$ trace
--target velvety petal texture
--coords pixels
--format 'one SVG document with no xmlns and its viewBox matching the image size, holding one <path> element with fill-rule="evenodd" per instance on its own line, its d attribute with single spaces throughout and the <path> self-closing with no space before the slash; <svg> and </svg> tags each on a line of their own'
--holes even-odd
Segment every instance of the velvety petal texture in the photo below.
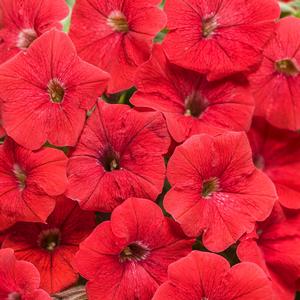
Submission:
<svg viewBox="0 0 300 300">
<path fill-rule="evenodd" d="M 277 27 L 276 33 L 264 49 L 262 63 L 259 69 L 254 73 L 249 76 L 249 78 L 256 104 L 256 115 L 263 117 L 274 126 L 284 129 L 295 130 L 300 130 L 300 47 L 299 43 L 300 35 L 300 19 L 293 17 L 287 17 L 280 20 Z"/>
<path fill-rule="evenodd" d="M 2 112 L 3 125 L 8 135 L 12 137 L 16 142 L 25 147 L 34 150 L 39 148 L 47 141 L 56 146 L 74 146 L 84 125 L 86 114 L 86 109 L 90 109 L 104 90 L 109 77 L 107 73 L 83 61 L 78 57 L 75 49 L 69 37 L 64 33 L 54 30 L 50 30 L 32 43 L 31 47 L 25 52 L 21 52 L 6 63 L 0 66 L 0 97 L 3 101 Z"/>
<path fill-rule="evenodd" d="M 264 119 L 256 117 L 253 122 L 252 127 L 248 134 L 249 139 L 253 153 L 253 160 L 256 166 L 267 174 L 275 184 L 281 205 L 287 208 L 294 209 L 300 209 L 300 185 L 299 181 L 300 173 L 300 134 L 285 130 L 276 128 L 267 123 Z"/>
<path fill-rule="evenodd" d="M 111 105 L 99 100 L 95 110 L 88 120 L 77 145 L 70 158 L 67 170 L 69 182 L 69 186 L 67 190 L 67 196 L 79 202 L 80 206 L 84 209 L 109 212 L 129 197 L 144 197 L 155 200 L 162 190 L 165 177 L 165 167 L 163 155 L 167 153 L 170 141 L 164 118 L 159 112 L 138 112 L 125 105 Z"/>
<path fill-rule="evenodd" d="M 204 246 L 210 250 L 217 252 L 222 251 L 234 243 L 246 232 L 251 232 L 254 228 L 256 221 L 264 221 L 270 214 L 277 196 L 274 185 L 267 176 L 255 168 L 252 161 L 252 155 L 250 146 L 244 133 L 235 133 L 231 132 L 213 137 L 205 134 L 193 136 L 176 149 L 168 164 L 167 176 L 172 188 L 166 195 L 164 201 L 164 207 L 182 227 L 185 233 L 190 236 L 197 236 L 203 234 L 202 238 Z"/>
<path fill-rule="evenodd" d="M 206 80 L 205 76 L 199 74 L 195 72 L 186 70 L 171 64 L 167 58 L 161 46 L 156 45 L 153 51 L 151 59 L 140 67 L 135 79 L 137 91 L 130 100 L 132 104 L 138 107 L 146 107 L 163 112 L 167 122 L 168 128 L 173 138 L 178 142 L 182 142 L 190 136 L 195 134 L 221 132 L 226 130 L 243 131 L 249 129 L 254 108 L 254 102 L 247 84 L 245 81 L 232 78 L 225 81 L 220 81 L 211 83 Z"/>
<path fill-rule="evenodd" d="M 247 72 L 258 66 L 262 57 L 262 50 L 265 43 L 269 40 L 275 29 L 275 21 L 280 15 L 279 3 L 275 0 L 263 0 L 259 1 L 255 0 L 194 0 L 190 1 L 186 0 L 173 0 L 171 1 L 166 1 L 165 11 L 168 18 L 167 28 L 170 30 L 164 42 L 164 47 L 168 56 L 172 62 L 179 65 L 208 75 L 208 79 L 212 80 L 223 77 L 236 72 Z"/>
<path fill-rule="evenodd" d="M 77 0 L 72 15 L 72 22 L 70 32 L 70 36 L 74 42 L 80 56 L 85 60 L 100 67 L 111 74 L 111 79 L 108 86 L 108 92 L 113 93 L 130 88 L 133 84 L 134 75 L 138 67 L 143 63 L 148 60 L 150 56 L 152 43 L 155 36 L 166 25 L 166 17 L 163 11 L 157 7 L 161 0 L 116 0 Z"/>
<path fill-rule="evenodd" d="M 0 0 L 0 300 L 278 300 L 296 300 L 300 295 L 300 17 L 300 0 Z"/>
<path fill-rule="evenodd" d="M 24 261 L 16 260 L 13 249 L 6 248 L 8 249 L 0 249 L 0 300 L 4 299 L 13 300 L 17 299 L 32 300 L 50 300 L 51 298 L 45 291 L 39 288 L 40 284 L 40 276 L 38 271 L 31 263 Z"/>
<path fill-rule="evenodd" d="M 255 263 L 264 269 L 267 275 L 272 279 L 274 294 L 274 299 L 279 300 L 291 300 L 295 299 L 295 292 L 299 289 L 300 269 L 300 235 L 299 231 L 300 225 L 300 217 L 299 212 L 292 216 L 286 215 L 278 203 L 277 203 L 270 217 L 264 222 L 258 224 L 254 232 L 243 237 L 237 249 L 238 258 L 242 261 L 247 261 Z"/>
<path fill-rule="evenodd" d="M 79 244 L 88 236 L 95 226 L 95 217 L 93 213 L 82 211 L 76 202 L 64 197 L 59 197 L 56 201 L 56 206 L 53 212 L 47 219 L 47 224 L 29 223 L 18 223 L 9 230 L 2 246 L 14 249 L 18 259 L 23 259 L 32 263 L 39 271 L 41 275 L 41 287 L 51 294 L 62 290 L 76 283 L 79 277 L 72 264 L 75 254 L 79 248 Z"/>
<path fill-rule="evenodd" d="M 0 62 L 1 64 L 21 51 L 26 51 L 34 40 L 36 39 L 44 33 L 52 28 L 61 29 L 62 27 L 61 21 L 66 18 L 69 12 L 69 8 L 64 0 L 53 0 L 49 1 L 41 0 L 1 0 L 0 3 L 1 27 L 0 32 Z"/>
<path fill-rule="evenodd" d="M 169 280 L 162 284 L 154 295 L 153 300 L 197 300 L 201 299 L 218 300 L 254 300 L 272 300 L 272 291 L 271 284 L 266 274 L 255 263 L 240 263 L 230 268 L 228 261 L 221 256 L 211 253 L 197 251 L 193 251 L 187 256 L 170 265 L 168 271 Z"/>
<path fill-rule="evenodd" d="M 43 148 L 37 151 L 28 150 L 16 144 L 10 139 L 6 139 L 3 145 L 0 146 L 0 230 L 6 229 L 17 221 L 36 222 L 45 222 L 50 213 L 53 211 L 55 204 L 55 197 L 64 193 L 66 189 L 67 185 L 66 167 L 68 159 L 62 151 L 51 148 Z"/>
<path fill-rule="evenodd" d="M 81 275 L 88 279 L 87 290 L 89 298 L 95 300 L 120 300 L 135 299 L 146 300 L 151 299 L 158 286 L 167 279 L 167 269 L 169 264 L 188 254 L 191 250 L 194 240 L 186 238 L 177 224 L 163 216 L 161 209 L 156 204 L 149 200 L 137 198 L 129 198 L 112 212 L 111 220 L 100 224 L 86 240 L 81 243 L 79 251 L 76 256 L 76 265 Z"/>
</svg>

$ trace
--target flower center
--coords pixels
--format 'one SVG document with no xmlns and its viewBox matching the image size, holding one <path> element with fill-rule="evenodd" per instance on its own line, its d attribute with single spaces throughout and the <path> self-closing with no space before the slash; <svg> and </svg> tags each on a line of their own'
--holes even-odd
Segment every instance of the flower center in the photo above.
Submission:
<svg viewBox="0 0 300 300">
<path fill-rule="evenodd" d="M 47 91 L 49 95 L 50 99 L 53 103 L 60 103 L 63 101 L 65 93 L 65 88 L 64 90 L 63 84 L 57 79 L 55 78 L 50 80 L 47 87 Z"/>
<path fill-rule="evenodd" d="M 121 262 L 130 261 L 138 261 L 145 260 L 149 253 L 149 249 L 138 242 L 137 242 L 130 244 L 124 248 L 120 254 L 120 260 Z"/>
<path fill-rule="evenodd" d="M 211 195 L 219 190 L 219 182 L 218 178 L 214 177 L 207 180 L 204 180 L 202 186 L 202 190 L 201 194 L 203 198 L 209 198 Z"/>
<path fill-rule="evenodd" d="M 263 230 L 262 229 L 258 229 L 257 232 L 258 237 L 259 237 L 263 234 Z"/>
<path fill-rule="evenodd" d="M 107 19 L 107 23 L 113 30 L 118 32 L 127 33 L 129 30 L 129 26 L 127 20 L 125 16 L 122 12 L 118 11 L 112 11 L 108 17 Z"/>
<path fill-rule="evenodd" d="M 189 116 L 198 117 L 204 112 L 209 105 L 208 101 L 202 97 L 200 93 L 196 91 L 193 91 L 192 93 L 185 98 L 185 116 Z"/>
<path fill-rule="evenodd" d="M 299 70 L 297 65 L 290 59 L 286 59 L 278 61 L 275 64 L 275 68 L 277 72 L 281 73 L 287 76 L 295 76 L 299 74 Z"/>
<path fill-rule="evenodd" d="M 22 50 L 26 50 L 37 37 L 37 34 L 34 29 L 33 29 L 27 28 L 29 29 L 24 29 L 19 33 L 17 43 L 17 47 L 21 49 Z"/>
<path fill-rule="evenodd" d="M 38 239 L 38 245 L 42 248 L 50 252 L 54 251 L 56 247 L 60 245 L 61 240 L 61 236 L 60 231 L 58 228 L 51 228 L 53 229 L 48 229 L 41 232 Z"/>
<path fill-rule="evenodd" d="M 26 187 L 26 180 L 27 176 L 25 172 L 18 164 L 14 164 L 13 167 L 13 171 L 14 175 L 17 180 L 18 185 L 21 191 L 22 190 Z"/>
<path fill-rule="evenodd" d="M 107 172 L 110 172 L 115 170 L 119 170 L 120 168 L 119 156 L 115 151 L 110 148 L 107 148 L 109 149 L 105 151 L 102 159 L 101 162 L 104 168 Z"/>
<path fill-rule="evenodd" d="M 253 157 L 253 161 L 255 166 L 259 169 L 263 170 L 265 167 L 265 161 L 263 156 L 261 155 L 257 155 Z"/>
<path fill-rule="evenodd" d="M 20 294 L 16 292 L 13 292 L 9 294 L 8 295 L 7 299 L 10 300 L 21 300 L 22 298 Z"/>
<path fill-rule="evenodd" d="M 211 17 L 209 17 L 203 18 L 202 23 L 202 36 L 203 38 L 207 38 L 211 37 L 214 33 L 216 29 L 218 26 L 216 18 L 213 16 Z"/>
</svg>

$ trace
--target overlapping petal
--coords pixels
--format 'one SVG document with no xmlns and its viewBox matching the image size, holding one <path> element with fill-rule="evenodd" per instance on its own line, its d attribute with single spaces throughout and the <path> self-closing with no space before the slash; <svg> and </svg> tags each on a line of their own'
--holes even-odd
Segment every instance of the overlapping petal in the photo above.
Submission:
<svg viewBox="0 0 300 300">
<path fill-rule="evenodd" d="M 253 231 L 256 221 L 264 221 L 270 214 L 277 196 L 274 185 L 268 177 L 254 167 L 251 156 L 251 150 L 245 134 L 239 133 L 227 133 L 214 137 L 207 135 L 196 135 L 190 138 L 183 144 L 177 147 L 168 164 L 167 176 L 172 188 L 166 195 L 164 202 L 164 207 L 181 225 L 186 234 L 190 236 L 197 236 L 203 234 L 203 240 L 204 246 L 213 251 L 222 251 L 234 243 L 245 233 Z"/>
</svg>

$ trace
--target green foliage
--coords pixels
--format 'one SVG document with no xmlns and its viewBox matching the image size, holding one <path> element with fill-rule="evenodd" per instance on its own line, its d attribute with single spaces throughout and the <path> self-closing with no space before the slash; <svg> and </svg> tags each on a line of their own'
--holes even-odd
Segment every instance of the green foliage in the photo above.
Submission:
<svg viewBox="0 0 300 300">
<path fill-rule="evenodd" d="M 161 4 L 160 5 L 161 8 L 164 8 L 166 1 L 167 0 L 162 0 Z"/>
<path fill-rule="evenodd" d="M 300 18 L 300 0 L 296 0 L 288 3 L 282 2 L 280 0 L 279 4 L 281 9 L 281 17 L 289 16 L 290 15 Z"/>
<path fill-rule="evenodd" d="M 65 32 L 69 32 L 70 24 L 71 21 L 71 17 L 72 9 L 74 5 L 76 0 L 66 0 L 66 1 L 70 8 L 70 12 L 68 17 L 62 22 L 63 24 L 63 31 Z"/>
<path fill-rule="evenodd" d="M 74 5 L 75 1 L 76 0 L 66 0 L 67 4 L 71 7 Z"/>
</svg>

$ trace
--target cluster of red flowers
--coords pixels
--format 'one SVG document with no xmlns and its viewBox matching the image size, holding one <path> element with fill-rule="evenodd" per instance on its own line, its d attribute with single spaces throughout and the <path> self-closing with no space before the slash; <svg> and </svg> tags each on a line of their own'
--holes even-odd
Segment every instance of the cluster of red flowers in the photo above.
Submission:
<svg viewBox="0 0 300 300">
<path fill-rule="evenodd" d="M 84 292 L 79 288 L 81 299 L 100 300 L 293 300 L 300 285 L 300 135 L 297 131 L 300 127 L 300 19 L 290 16 L 280 18 L 280 8 L 277 0 L 171 0 L 164 1 L 156 0 L 76 0 L 72 14 L 65 0 L 0 0 L 0 138 L 0 300 L 21 300 L 76 299 L 76 287 L 84 286 Z M 69 34 L 63 31 L 63 20 L 71 17 Z"/>
</svg>

